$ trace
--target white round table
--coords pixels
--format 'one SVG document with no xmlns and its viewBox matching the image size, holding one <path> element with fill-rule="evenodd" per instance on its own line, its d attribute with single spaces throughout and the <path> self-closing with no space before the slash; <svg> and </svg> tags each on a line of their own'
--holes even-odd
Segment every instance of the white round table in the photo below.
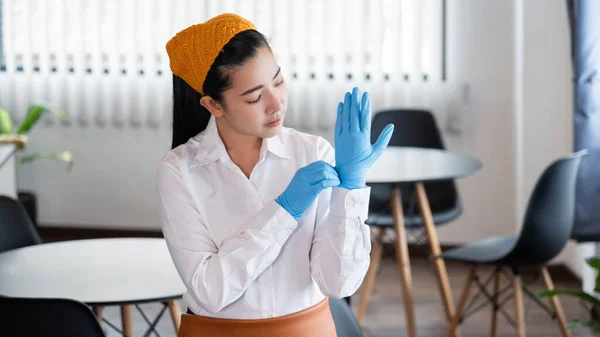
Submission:
<svg viewBox="0 0 600 337">
<path fill-rule="evenodd" d="M 132 336 L 133 331 L 130 305 L 137 305 L 150 302 L 162 302 L 164 306 L 163 311 L 168 307 L 176 328 L 178 328 L 181 312 L 178 301 L 186 290 L 172 262 L 164 239 L 156 238 L 117 238 L 68 241 L 36 245 L 0 253 L 0 296 L 40 298 L 63 298 L 74 299 L 92 306 L 98 316 L 98 320 L 102 322 L 102 307 L 116 305 L 121 306 L 124 335 Z"/>
<path fill-rule="evenodd" d="M 428 199 L 423 183 L 441 181 L 465 177 L 476 173 L 482 166 L 481 161 L 474 157 L 437 149 L 408 147 L 395 147 L 389 146 L 370 169 L 367 176 L 367 185 L 384 183 L 391 185 L 391 209 L 394 220 L 394 229 L 396 236 L 396 251 L 401 280 L 408 332 L 408 336 L 417 336 L 412 296 L 412 279 L 400 192 L 398 185 L 405 184 L 414 184 L 418 204 L 432 256 L 439 256 L 441 250 Z M 384 229 L 380 229 L 372 251 L 371 263 L 366 276 L 357 316 L 359 322 L 366 311 L 367 304 L 375 282 L 375 277 L 381 259 Z M 455 308 L 444 260 L 436 257 L 433 261 L 448 323 L 453 319 Z M 455 333 L 456 337 L 461 336 L 458 327 Z"/>
<path fill-rule="evenodd" d="M 377 161 L 371 168 L 368 173 L 367 178 L 367 183 L 419 183 L 437 181 L 460 178 L 474 174 L 483 167 L 480 160 L 474 157 L 451 152 L 443 150 L 423 148 L 407 147 L 388 147 Z"/>
</svg>

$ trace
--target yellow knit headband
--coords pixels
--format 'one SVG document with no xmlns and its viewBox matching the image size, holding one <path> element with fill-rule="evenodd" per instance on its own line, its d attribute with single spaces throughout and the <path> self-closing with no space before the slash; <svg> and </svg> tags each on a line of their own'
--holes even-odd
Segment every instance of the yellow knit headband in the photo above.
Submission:
<svg viewBox="0 0 600 337">
<path fill-rule="evenodd" d="M 173 73 L 181 78 L 199 93 L 203 94 L 203 85 L 209 70 L 223 47 L 237 34 L 246 30 L 256 30 L 255 26 L 249 21 L 235 14 L 221 14 L 203 23 L 199 24 L 193 25 L 179 32 L 167 42 L 166 47 L 167 53 L 170 59 L 170 67 Z"/>
</svg>

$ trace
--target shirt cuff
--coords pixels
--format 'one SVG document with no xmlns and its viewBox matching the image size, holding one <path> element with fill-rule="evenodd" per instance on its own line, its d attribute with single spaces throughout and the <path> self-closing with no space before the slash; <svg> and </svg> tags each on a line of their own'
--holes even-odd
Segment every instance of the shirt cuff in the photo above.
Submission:
<svg viewBox="0 0 600 337">
<path fill-rule="evenodd" d="M 265 208 L 265 214 L 269 220 L 265 224 L 262 231 L 274 237 L 276 242 L 282 245 L 286 242 L 288 238 L 297 227 L 299 222 L 275 201 L 271 201 Z"/>
<path fill-rule="evenodd" d="M 330 208 L 330 212 L 334 215 L 342 217 L 357 217 L 366 220 L 368 216 L 370 193 L 371 188 L 367 186 L 365 188 L 349 190 L 344 188 L 334 187 L 332 189 Z"/>
</svg>

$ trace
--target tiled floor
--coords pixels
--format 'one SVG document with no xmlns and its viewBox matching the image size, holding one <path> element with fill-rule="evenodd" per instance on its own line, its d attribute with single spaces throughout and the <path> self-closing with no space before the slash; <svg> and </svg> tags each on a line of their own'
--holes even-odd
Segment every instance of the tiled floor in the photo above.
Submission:
<svg viewBox="0 0 600 337">
<path fill-rule="evenodd" d="M 364 333 L 368 337 L 393 337 L 406 336 L 402 297 L 399 282 L 398 270 L 393 260 L 387 258 L 382 263 L 366 316 L 363 322 Z M 425 259 L 413 259 L 412 264 L 413 274 L 415 310 L 417 322 L 418 336 L 432 337 L 437 336 L 444 336 L 447 325 L 443 316 L 442 306 L 433 270 Z M 560 336 L 557 324 L 541 309 L 534 305 L 531 301 L 527 301 L 529 308 L 527 320 L 527 337 L 545 337 Z M 474 337 L 489 336 L 489 332 L 491 317 L 489 306 L 468 318 L 461 327 L 463 337 Z M 447 264 L 455 300 L 459 296 L 467 271 L 465 267 L 459 264 Z M 577 300 L 566 298 L 561 298 L 568 319 L 583 317 L 584 309 Z M 167 311 L 158 325 L 157 330 L 161 336 L 176 336 L 170 316 Z M 138 311 L 134 309 L 135 336 L 143 336 L 147 326 Z M 104 317 L 120 327 L 120 312 L 117 307 L 105 308 Z M 507 321 L 501 318 L 499 326 L 499 337 L 510 336 L 515 336 L 515 332 Z M 160 305 L 146 304 L 140 306 L 149 316 L 154 317 L 161 308 Z M 585 337 L 594 335 L 584 330 L 573 330 L 573 337 Z M 119 336 L 116 332 L 104 324 L 108 337 Z M 360 289 L 353 298 L 353 308 L 355 312 L 358 305 Z M 513 311 L 512 300 L 504 306 L 510 315 Z M 557 283 L 557 287 L 575 288 L 576 284 L 563 284 Z"/>
</svg>

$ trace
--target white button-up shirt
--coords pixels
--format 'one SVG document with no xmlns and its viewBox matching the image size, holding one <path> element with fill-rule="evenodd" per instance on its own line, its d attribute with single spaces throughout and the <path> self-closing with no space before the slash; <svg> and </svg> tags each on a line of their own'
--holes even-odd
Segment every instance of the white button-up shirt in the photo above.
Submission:
<svg viewBox="0 0 600 337">
<path fill-rule="evenodd" d="M 318 160 L 334 163 L 334 150 L 326 139 L 283 127 L 277 136 L 263 140 L 259 161 L 248 178 L 231 160 L 217 131 L 216 123 L 213 116 L 205 130 L 182 145 L 170 151 L 159 163 L 157 169 L 157 185 L 163 234 L 177 270 L 187 289 L 184 298 L 185 303 L 194 313 L 205 316 L 240 319 L 256 319 L 280 316 L 300 311 L 316 304 L 326 296 L 340 298 L 353 294 L 362 282 L 370 262 L 370 231 L 364 223 L 367 217 L 370 188 L 351 190 L 335 187 L 323 191 L 302 217 L 296 220 L 274 200 L 286 189 L 298 169 Z"/>
</svg>

